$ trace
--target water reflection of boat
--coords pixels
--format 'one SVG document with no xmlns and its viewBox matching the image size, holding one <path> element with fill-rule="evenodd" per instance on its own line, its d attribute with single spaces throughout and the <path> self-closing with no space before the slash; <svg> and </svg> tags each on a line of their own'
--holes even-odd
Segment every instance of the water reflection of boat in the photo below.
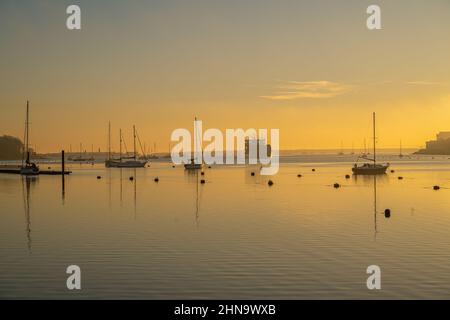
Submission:
<svg viewBox="0 0 450 320">
<path fill-rule="evenodd" d="M 355 175 L 370 175 L 385 174 L 387 169 L 390 166 L 387 164 L 377 164 L 376 161 L 376 142 L 375 115 L 375 111 L 373 114 L 373 159 L 370 159 L 364 156 L 365 157 L 358 157 L 361 158 L 371 161 L 373 163 L 363 163 L 365 164 L 359 166 L 356 164 L 354 164 L 354 168 L 353 166 L 352 171 Z"/>
<path fill-rule="evenodd" d="M 367 180 L 365 182 L 369 183 L 371 180 L 373 184 L 373 206 L 374 228 L 374 235 L 375 241 L 379 230 L 378 219 L 377 219 L 380 214 L 384 216 L 386 219 L 390 218 L 391 212 L 390 214 L 390 209 L 387 209 L 383 212 L 378 212 L 377 184 L 380 180 L 381 181 L 388 178 L 383 178 L 386 176 L 380 176 L 374 175 L 371 177 L 367 176 Z"/>
<path fill-rule="evenodd" d="M 197 170 L 184 170 L 186 179 L 187 177 L 187 182 L 190 184 L 195 184 L 195 221 L 198 228 L 199 220 L 199 213 L 200 205 L 202 194 L 200 186 L 200 177 L 201 171 Z"/>
<path fill-rule="evenodd" d="M 25 230 L 26 234 L 27 246 L 29 252 L 31 253 L 32 246 L 31 229 L 31 220 L 30 203 L 31 185 L 35 183 L 36 182 L 36 178 L 32 176 L 27 176 L 22 178 L 22 191 L 24 207 L 25 216 L 26 224 Z"/>
<path fill-rule="evenodd" d="M 24 143 L 25 143 L 23 156 L 26 158 L 22 160 L 22 165 L 20 169 L 20 174 L 28 176 L 33 176 L 38 175 L 40 171 L 38 166 L 30 160 L 29 136 L 29 101 L 27 101 L 26 112 L 26 121 L 25 126 Z"/>
</svg>

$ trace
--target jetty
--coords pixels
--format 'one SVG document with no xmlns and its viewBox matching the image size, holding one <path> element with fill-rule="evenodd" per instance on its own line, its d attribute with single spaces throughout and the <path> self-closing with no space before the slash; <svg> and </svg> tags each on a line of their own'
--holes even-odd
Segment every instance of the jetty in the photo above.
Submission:
<svg viewBox="0 0 450 320">
<path fill-rule="evenodd" d="M 7 167 L 0 167 L 0 173 L 9 174 L 21 174 L 21 168 L 17 166 L 9 166 Z M 39 173 L 39 175 L 68 175 L 72 173 L 72 171 L 70 171 L 64 170 L 64 172 L 60 170 L 40 170 Z"/>
</svg>

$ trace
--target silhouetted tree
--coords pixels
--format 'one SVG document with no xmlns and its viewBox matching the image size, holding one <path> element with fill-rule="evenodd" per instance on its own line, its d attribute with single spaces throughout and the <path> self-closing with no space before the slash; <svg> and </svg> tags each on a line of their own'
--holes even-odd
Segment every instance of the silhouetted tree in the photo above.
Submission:
<svg viewBox="0 0 450 320">
<path fill-rule="evenodd" d="M 23 144 L 21 140 L 15 137 L 5 135 L 0 137 L 0 160 L 17 160 L 22 158 L 22 156 Z"/>
</svg>

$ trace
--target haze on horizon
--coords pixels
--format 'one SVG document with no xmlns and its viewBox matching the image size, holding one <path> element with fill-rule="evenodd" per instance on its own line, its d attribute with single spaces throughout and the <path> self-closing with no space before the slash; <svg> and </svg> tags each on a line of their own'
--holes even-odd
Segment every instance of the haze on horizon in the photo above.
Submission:
<svg viewBox="0 0 450 320">
<path fill-rule="evenodd" d="M 280 128 L 280 149 L 307 149 L 340 148 L 341 140 L 345 148 L 361 148 L 365 139 L 371 138 L 371 112 L 377 111 L 378 147 L 397 147 L 402 139 L 404 148 L 421 146 L 439 131 L 450 131 L 450 2 L 446 0 L 421 1 L 417 0 L 375 1 L 382 9 L 382 30 L 370 31 L 366 28 L 366 8 L 374 1 L 358 0 L 339 1 L 259 0 L 209 0 L 99 1 L 3 0 L 0 4 L 0 89 L 0 133 L 22 138 L 26 100 L 31 100 L 31 139 L 38 152 L 52 152 L 71 147 L 76 151 L 81 141 L 88 151 L 93 143 L 96 150 L 106 148 L 108 121 L 112 123 L 114 149 L 118 148 L 118 128 L 122 128 L 130 146 L 133 123 L 138 128 L 140 137 L 148 146 L 156 143 L 158 152 L 167 152 L 171 131 L 177 128 L 192 128 L 194 114 L 202 120 L 205 128 Z M 82 31 L 66 30 L 66 6 L 77 3 L 82 9 Z"/>
</svg>

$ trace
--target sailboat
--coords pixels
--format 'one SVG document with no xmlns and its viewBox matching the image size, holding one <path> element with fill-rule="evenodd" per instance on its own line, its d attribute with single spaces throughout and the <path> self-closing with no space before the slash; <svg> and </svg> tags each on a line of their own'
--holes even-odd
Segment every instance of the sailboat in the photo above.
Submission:
<svg viewBox="0 0 450 320">
<path fill-rule="evenodd" d="M 118 160 L 113 159 L 109 158 L 105 163 L 106 168 L 107 167 L 126 168 L 144 168 L 148 161 L 147 159 L 138 159 L 136 149 L 136 135 L 137 137 L 135 126 L 133 126 L 133 141 L 134 149 L 133 156 L 129 157 L 122 157 L 122 147 L 123 139 L 121 129 L 120 132 L 120 156 Z"/>
<path fill-rule="evenodd" d="M 93 154 L 92 154 L 90 158 L 86 157 L 87 156 L 83 157 L 82 144 L 83 143 L 80 143 L 80 147 L 79 156 L 74 158 L 75 157 L 69 157 L 68 159 L 69 161 L 80 162 L 85 162 L 94 161 Z M 83 153 L 86 154 L 86 151 Z"/>
<path fill-rule="evenodd" d="M 20 170 L 20 174 L 28 176 L 31 176 L 38 175 L 40 171 L 38 166 L 34 163 L 30 161 L 29 135 L 29 101 L 27 101 L 26 113 L 25 134 L 24 140 L 25 144 L 25 151 L 23 155 L 26 159 L 22 159 L 22 165 Z"/>
<path fill-rule="evenodd" d="M 367 150 L 366 140 L 364 137 L 364 151 L 360 157 L 363 158 L 367 157 L 368 153 L 369 154 Z"/>
<path fill-rule="evenodd" d="M 400 145 L 399 158 L 402 158 L 404 156 L 402 152 L 402 142 L 400 139 Z"/>
<path fill-rule="evenodd" d="M 387 169 L 390 166 L 387 164 L 377 164 L 376 161 L 376 131 L 375 122 L 376 124 L 375 111 L 373 114 L 373 159 L 371 159 L 364 157 L 364 159 L 372 161 L 372 163 L 363 163 L 365 164 L 358 166 L 356 163 L 352 169 L 353 174 L 358 175 L 368 175 L 385 174 Z"/>
<path fill-rule="evenodd" d="M 193 155 L 194 156 L 190 159 L 190 163 L 188 163 L 184 164 L 185 169 L 188 170 L 195 170 L 202 169 L 203 167 L 203 160 L 198 161 L 195 157 L 197 150 L 194 150 Z M 194 127 L 195 141 L 194 145 L 200 148 L 201 150 L 201 154 L 203 155 L 202 147 L 201 144 L 201 140 L 199 136 L 199 131 L 197 127 L 197 119 L 195 116 L 195 122 L 194 120 L 195 125 Z"/>
</svg>

